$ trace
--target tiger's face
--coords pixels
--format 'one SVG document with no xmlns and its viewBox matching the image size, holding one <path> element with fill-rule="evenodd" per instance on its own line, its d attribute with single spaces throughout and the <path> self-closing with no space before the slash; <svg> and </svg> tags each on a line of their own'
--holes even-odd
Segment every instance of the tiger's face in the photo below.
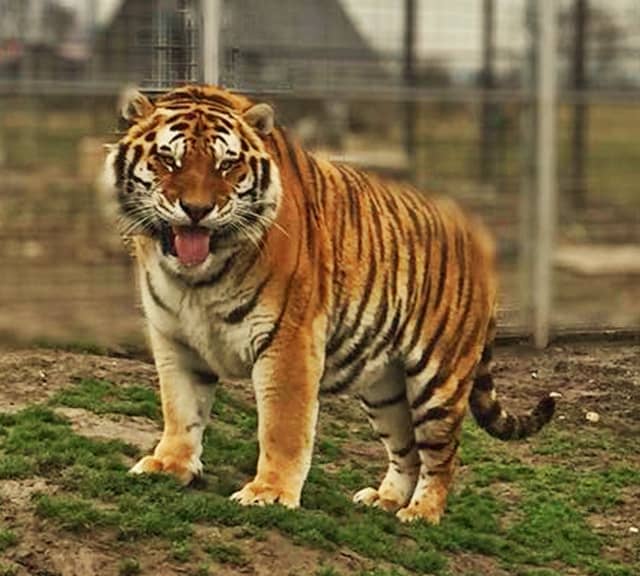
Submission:
<svg viewBox="0 0 640 576">
<path fill-rule="evenodd" d="M 123 116 L 130 124 L 125 136 L 110 150 L 105 165 L 105 178 L 115 194 L 122 231 L 125 235 L 146 235 L 155 239 L 158 253 L 175 271 L 187 274 L 210 265 L 218 249 L 241 242 L 251 242 L 257 245 L 274 220 L 279 204 L 281 189 L 278 170 L 267 149 L 264 140 L 273 128 L 273 111 L 267 104 L 257 104 L 243 110 L 244 99 L 232 100 L 227 92 L 189 87 L 179 89 L 162 96 L 154 103 L 138 92 L 129 93 L 123 100 Z"/>
</svg>

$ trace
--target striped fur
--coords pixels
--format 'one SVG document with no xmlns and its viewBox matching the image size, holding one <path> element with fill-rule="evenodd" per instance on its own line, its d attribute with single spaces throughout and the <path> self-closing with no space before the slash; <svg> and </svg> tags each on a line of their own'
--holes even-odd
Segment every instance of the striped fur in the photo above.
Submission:
<svg viewBox="0 0 640 576">
<path fill-rule="evenodd" d="M 270 107 L 215 88 L 190 86 L 170 92 L 152 103 L 138 93 L 130 94 L 122 107 L 131 127 L 110 153 L 105 166 L 104 187 L 112 193 L 125 232 L 134 237 L 140 289 L 161 386 L 165 430 L 154 455 L 143 458 L 133 472 L 167 470 L 186 482 L 201 472 L 201 438 L 209 413 L 213 383 L 229 378 L 252 379 L 258 407 L 260 454 L 256 477 L 232 497 L 244 504 L 277 502 L 296 507 L 310 465 L 320 392 L 355 392 L 387 451 L 390 465 L 380 487 L 358 491 L 355 501 L 396 511 L 401 520 L 425 519 L 436 523 L 442 514 L 455 465 L 461 425 L 469 403 L 477 422 L 498 439 L 525 438 L 550 420 L 554 402 L 546 397 L 530 415 L 514 416 L 504 411 L 497 399 L 488 368 L 493 340 L 496 287 L 492 244 L 483 228 L 450 201 L 422 196 L 409 187 L 385 181 L 346 165 L 329 163 L 304 151 L 274 122 Z M 196 228 L 209 237 L 209 252 L 186 264 L 178 249 L 178 236 Z"/>
</svg>

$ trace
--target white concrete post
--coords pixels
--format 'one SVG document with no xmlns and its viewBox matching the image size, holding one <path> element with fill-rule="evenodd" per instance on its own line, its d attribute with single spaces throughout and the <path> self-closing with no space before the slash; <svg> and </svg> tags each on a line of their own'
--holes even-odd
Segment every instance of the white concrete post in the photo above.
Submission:
<svg viewBox="0 0 640 576">
<path fill-rule="evenodd" d="M 201 29 L 202 69 L 202 82 L 209 84 L 218 84 L 220 79 L 220 35 L 222 12 L 222 0 L 200 0 L 201 20 L 202 24 Z"/>
<path fill-rule="evenodd" d="M 557 212 L 556 161 L 557 31 L 557 0 L 539 0 L 537 4 L 538 12 L 539 35 L 537 65 L 537 149 L 536 222 L 533 271 L 533 334 L 536 347 L 545 348 L 549 341 L 553 278 L 552 274 L 555 227 Z"/>
</svg>

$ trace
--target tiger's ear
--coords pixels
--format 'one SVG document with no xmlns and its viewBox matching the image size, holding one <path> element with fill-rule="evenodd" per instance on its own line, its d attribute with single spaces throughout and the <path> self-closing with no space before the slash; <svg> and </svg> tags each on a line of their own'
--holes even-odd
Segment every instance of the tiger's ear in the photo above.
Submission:
<svg viewBox="0 0 640 576">
<path fill-rule="evenodd" d="M 151 101 L 134 87 L 129 87 L 122 92 L 119 99 L 119 107 L 122 118 L 130 125 L 135 123 L 144 118 L 149 116 L 154 110 L 154 106 Z"/>
<path fill-rule="evenodd" d="M 260 103 L 254 105 L 243 113 L 243 119 L 259 133 L 264 136 L 270 134 L 274 127 L 274 111 L 272 107 L 265 103 Z"/>
</svg>

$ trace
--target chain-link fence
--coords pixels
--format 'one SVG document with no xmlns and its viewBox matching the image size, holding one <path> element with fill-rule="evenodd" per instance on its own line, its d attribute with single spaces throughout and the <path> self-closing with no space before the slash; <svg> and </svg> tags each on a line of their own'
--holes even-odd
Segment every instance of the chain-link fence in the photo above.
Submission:
<svg viewBox="0 0 640 576">
<path fill-rule="evenodd" d="M 323 154 L 417 183 L 424 190 L 449 194 L 486 219 L 497 237 L 501 267 L 501 321 L 503 328 L 529 335 L 544 314 L 546 290 L 551 289 L 551 330 L 637 329 L 640 324 L 640 196 L 636 191 L 640 170 L 640 8 L 636 0 L 255 0 L 0 0 L 0 334 L 4 340 L 48 340 L 116 345 L 140 342 L 142 333 L 128 257 L 103 217 L 92 184 L 101 165 L 102 143 L 114 139 L 116 95 L 124 84 L 134 83 L 153 93 L 184 82 L 213 81 L 275 103 L 281 122 L 293 129 L 305 144 Z M 550 7 L 558 38 L 556 50 L 547 50 L 542 12 Z M 545 108 L 540 97 L 544 83 L 559 88 L 554 106 Z M 556 193 L 544 189 L 540 170 L 550 162 Z M 540 131 L 550 111 L 552 123 L 552 132 Z M 551 233 L 557 240 L 547 255 L 545 243 Z"/>
</svg>

